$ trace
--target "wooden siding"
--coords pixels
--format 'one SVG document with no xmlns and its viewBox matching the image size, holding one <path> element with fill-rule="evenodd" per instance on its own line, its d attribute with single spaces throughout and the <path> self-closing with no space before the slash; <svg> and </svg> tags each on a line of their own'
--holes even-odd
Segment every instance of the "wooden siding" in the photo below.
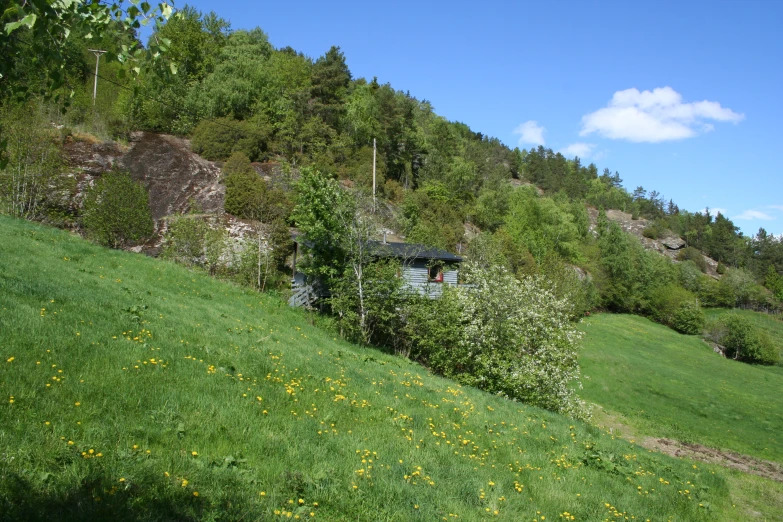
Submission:
<svg viewBox="0 0 783 522">
<path fill-rule="evenodd" d="M 429 262 L 422 260 L 415 260 L 402 266 L 401 273 L 407 287 L 433 299 L 439 298 L 442 294 L 444 285 L 458 286 L 458 264 L 445 265 L 443 272 L 443 282 L 435 282 L 429 281 Z M 329 293 L 318 285 L 306 284 L 304 273 L 296 272 L 292 281 L 292 295 L 288 302 L 290 306 L 312 305 L 319 298 L 328 297 Z"/>
<path fill-rule="evenodd" d="M 431 298 L 438 298 L 442 293 L 444 285 L 455 286 L 458 284 L 458 266 L 446 266 L 443 271 L 443 283 L 429 281 L 429 270 L 428 263 L 422 260 L 414 260 L 416 261 L 403 266 L 402 275 L 408 287 L 414 289 L 420 293 Z"/>
</svg>

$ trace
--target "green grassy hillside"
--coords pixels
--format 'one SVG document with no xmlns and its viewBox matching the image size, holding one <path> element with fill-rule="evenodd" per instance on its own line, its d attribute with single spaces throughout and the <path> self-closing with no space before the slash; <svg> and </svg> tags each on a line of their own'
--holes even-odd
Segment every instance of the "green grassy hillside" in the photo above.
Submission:
<svg viewBox="0 0 783 522">
<path fill-rule="evenodd" d="M 249 292 L 164 262 L 122 252 L 104 250 L 66 233 L 0 216 L 0 500 L 0 512 L 6 520 L 269 520 L 277 518 L 339 520 L 477 520 L 491 517 L 506 520 L 710 520 L 731 511 L 726 483 L 719 473 L 644 450 L 578 422 L 455 385 L 406 360 L 344 343 L 309 325 L 306 316 L 273 298 Z"/>
<path fill-rule="evenodd" d="M 704 444 L 783 463 L 783 398 L 783 368 L 756 366 L 725 359 L 716 354 L 698 337 L 682 335 L 638 316 L 601 314 L 585 320 L 582 327 L 586 334 L 584 348 L 580 356 L 584 377 L 583 397 L 623 416 L 644 434 Z"/>
</svg>

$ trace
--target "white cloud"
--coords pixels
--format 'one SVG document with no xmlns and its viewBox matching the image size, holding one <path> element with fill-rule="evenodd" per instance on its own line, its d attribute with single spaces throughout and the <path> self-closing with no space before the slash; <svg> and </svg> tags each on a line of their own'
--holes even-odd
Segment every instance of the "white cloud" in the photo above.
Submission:
<svg viewBox="0 0 783 522">
<path fill-rule="evenodd" d="M 620 139 L 635 142 L 658 142 L 683 139 L 695 136 L 701 132 L 708 132 L 714 129 L 713 125 L 704 120 L 738 123 L 745 116 L 723 107 L 718 102 L 706 101 L 683 103 L 681 95 L 668 86 L 663 88 L 641 91 L 633 88 L 615 92 L 607 107 L 602 108 L 583 117 L 580 135 L 584 136 L 595 133 L 610 139 Z"/>
<path fill-rule="evenodd" d="M 520 145 L 528 144 L 539 145 L 544 145 L 545 141 L 544 136 L 545 128 L 539 125 L 537 121 L 530 120 L 519 125 L 512 133 L 520 135 L 519 142 Z"/>
<path fill-rule="evenodd" d="M 565 156 L 571 158 L 569 157 L 577 156 L 584 159 L 590 157 L 596 145 L 588 143 L 576 142 L 578 143 L 573 143 L 564 148 L 559 151 L 561 153 Z"/>
<path fill-rule="evenodd" d="M 781 211 L 783 211 L 783 205 L 769 205 L 769 208 L 772 208 Z"/>
<path fill-rule="evenodd" d="M 731 219 L 738 220 L 774 220 L 775 218 L 764 212 L 756 210 L 747 210 Z"/>
<path fill-rule="evenodd" d="M 716 207 L 712 208 L 708 207 L 701 211 L 701 213 L 705 213 L 708 211 L 711 216 L 715 217 L 719 213 L 726 217 L 728 211 L 724 208 Z"/>
</svg>

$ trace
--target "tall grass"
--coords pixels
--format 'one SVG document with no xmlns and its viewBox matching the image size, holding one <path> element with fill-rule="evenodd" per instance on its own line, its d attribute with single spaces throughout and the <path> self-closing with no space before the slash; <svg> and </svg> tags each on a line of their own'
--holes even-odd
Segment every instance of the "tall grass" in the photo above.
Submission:
<svg viewBox="0 0 783 522">
<path fill-rule="evenodd" d="M 728 489 L 719 472 L 655 454 L 601 432 L 597 428 L 457 385 L 403 359 L 344 343 L 307 323 L 306 316 L 275 299 L 219 282 L 169 263 L 97 247 L 67 233 L 0 216 L 0 512 L 5 520 L 270 520 L 274 519 L 383 520 L 710 520 L 723 510 L 730 510 Z"/>
</svg>

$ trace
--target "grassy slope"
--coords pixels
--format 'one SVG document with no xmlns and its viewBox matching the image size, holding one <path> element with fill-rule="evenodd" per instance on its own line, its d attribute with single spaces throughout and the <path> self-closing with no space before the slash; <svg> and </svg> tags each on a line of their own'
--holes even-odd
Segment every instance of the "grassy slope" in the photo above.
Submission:
<svg viewBox="0 0 783 522">
<path fill-rule="evenodd" d="M 0 217 L 0 511 L 6 519 L 261 520 L 286 516 L 330 520 L 435 520 L 496 518 L 510 520 L 558 520 L 566 511 L 577 520 L 617 519 L 614 510 L 642 520 L 709 520 L 731 508 L 726 482 L 718 473 L 645 451 L 581 423 L 454 385 L 407 361 L 344 343 L 309 325 L 306 316 L 272 298 L 245 291 L 167 263 L 131 254 L 101 249 L 66 233 Z"/>
<path fill-rule="evenodd" d="M 780 392 L 783 388 L 783 368 L 754 366 L 721 358 L 697 337 L 684 336 L 638 316 L 601 314 L 584 321 L 583 328 L 587 333 L 580 361 L 585 376 L 583 396 L 588 400 L 623 415 L 645 434 L 701 443 L 783 463 L 783 397 Z"/>
<path fill-rule="evenodd" d="M 708 319 L 716 319 L 722 315 L 728 313 L 738 314 L 746 318 L 759 328 L 767 333 L 772 341 L 777 347 L 781 358 L 777 366 L 783 366 L 783 317 L 768 314 L 749 310 L 712 308 L 714 309 L 705 309 L 705 314 Z"/>
</svg>

